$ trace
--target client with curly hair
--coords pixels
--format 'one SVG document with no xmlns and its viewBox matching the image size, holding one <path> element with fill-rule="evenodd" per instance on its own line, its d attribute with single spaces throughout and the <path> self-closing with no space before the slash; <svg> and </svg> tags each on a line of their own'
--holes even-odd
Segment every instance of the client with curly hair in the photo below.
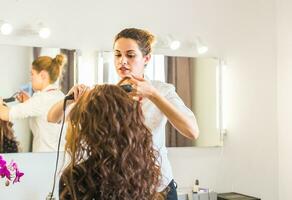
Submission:
<svg viewBox="0 0 292 200">
<path fill-rule="evenodd" d="M 0 119 L 0 153 L 15 153 L 19 151 L 19 144 L 16 140 L 14 134 L 13 127 L 12 129 L 13 124 L 11 122 L 5 121 L 4 121 Z"/>
<path fill-rule="evenodd" d="M 160 168 L 157 162 L 158 152 L 153 148 L 151 131 L 145 126 L 141 107 L 138 102 L 129 97 L 127 93 L 118 86 L 114 85 L 97 85 L 92 89 L 85 92 L 78 100 L 70 112 L 68 122 L 68 126 L 66 138 L 66 151 L 70 156 L 70 162 L 63 172 L 61 177 L 59 190 L 60 200 L 90 200 L 94 199 L 111 200 L 152 200 L 161 199 L 161 195 L 156 192 L 161 177 Z"/>
</svg>

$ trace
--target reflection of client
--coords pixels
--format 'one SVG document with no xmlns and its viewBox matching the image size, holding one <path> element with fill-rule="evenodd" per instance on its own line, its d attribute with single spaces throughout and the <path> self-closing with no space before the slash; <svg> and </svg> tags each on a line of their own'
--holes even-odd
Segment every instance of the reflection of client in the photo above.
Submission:
<svg viewBox="0 0 292 200">
<path fill-rule="evenodd" d="M 35 92 L 31 98 L 30 98 L 22 93 L 17 97 L 22 103 L 15 105 L 10 108 L 4 107 L 2 104 L 2 99 L 0 99 L 0 119 L 7 121 L 11 121 L 16 119 L 29 118 L 29 124 L 33 134 L 33 152 L 38 152 L 53 151 L 57 150 L 58 138 L 59 133 L 60 129 L 60 125 L 47 122 L 47 113 L 50 107 L 58 101 L 64 98 L 64 94 L 60 91 L 58 85 L 55 83 L 60 76 L 61 76 L 62 68 L 65 62 L 65 57 L 62 55 L 58 55 L 54 58 L 46 56 L 42 56 L 33 61 L 32 66 L 31 73 L 32 87 Z"/>
<path fill-rule="evenodd" d="M 12 127 L 14 125 L 10 122 L 6 121 L 4 121 L 0 119 L 0 153 L 14 153 L 18 152 L 18 142 L 16 141 Z"/>
<path fill-rule="evenodd" d="M 157 157 L 158 153 L 154 150 L 152 142 L 152 135 L 149 129 L 145 125 L 141 107 L 138 102 L 129 97 L 126 92 L 117 86 L 113 85 L 101 85 L 95 86 L 92 90 L 88 90 L 79 98 L 69 114 L 69 118 L 68 129 L 66 137 L 66 150 L 69 154 L 71 158 L 69 164 L 62 174 L 59 188 L 60 200 L 95 199 L 144 200 L 151 200 L 158 199 L 157 189 L 160 177 L 160 169 L 157 163 Z"/>
</svg>

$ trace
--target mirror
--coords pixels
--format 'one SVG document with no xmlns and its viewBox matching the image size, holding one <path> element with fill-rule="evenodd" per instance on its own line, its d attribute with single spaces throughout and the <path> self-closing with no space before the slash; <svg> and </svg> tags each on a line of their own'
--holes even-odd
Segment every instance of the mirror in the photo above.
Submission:
<svg viewBox="0 0 292 200">
<path fill-rule="evenodd" d="M 174 84 L 179 95 L 184 101 L 187 106 L 194 112 L 197 119 L 200 130 L 200 134 L 199 139 L 193 142 L 189 140 L 181 139 L 179 135 L 173 129 L 170 124 L 167 126 L 166 131 L 167 146 L 171 147 L 190 146 L 206 147 L 207 146 L 221 146 L 222 142 L 220 133 L 221 127 L 221 72 L 220 59 L 216 58 L 175 57 L 160 55 L 153 55 L 151 61 L 146 68 L 145 72 L 146 76 L 150 79 L 158 80 Z M 110 52 L 98 52 L 94 50 L 68 50 L 56 48 L 41 48 L 40 53 L 34 47 L 0 45 L 0 62 L 1 66 L 0 71 L 2 75 L 0 81 L 1 87 L 0 96 L 4 98 L 10 97 L 15 92 L 23 89 L 29 92 L 30 72 L 30 66 L 36 53 L 53 57 L 61 51 L 66 52 L 69 57 L 73 53 L 73 63 L 70 64 L 74 67 L 67 68 L 64 77 L 66 81 L 62 80 L 64 93 L 76 83 L 83 83 L 87 85 L 92 85 L 98 83 L 116 83 L 119 79 L 115 72 L 113 61 L 113 54 Z M 28 119 L 18 120 L 13 122 L 13 130 L 20 147 L 19 152 L 30 152 L 32 149 L 32 135 L 28 123 Z M 10 107 L 18 102 L 9 103 Z"/>
<path fill-rule="evenodd" d="M 147 79 L 157 80 L 173 84 L 175 87 L 177 92 L 187 106 L 192 110 L 196 117 L 200 131 L 200 137 L 195 141 L 189 140 L 182 136 L 169 124 L 166 126 L 166 145 L 169 147 L 179 147 L 196 146 L 201 147 L 222 146 L 221 127 L 222 127 L 221 106 L 221 92 L 222 88 L 221 79 L 221 63 L 220 59 L 211 57 L 207 58 L 183 57 L 177 57 L 161 55 L 152 55 L 152 59 L 145 69 L 145 75 Z M 119 79 L 115 71 L 114 62 L 114 57 L 112 52 L 98 52 L 91 50 L 81 50 L 78 57 L 80 61 L 78 71 L 78 82 L 88 85 L 92 85 L 96 83 L 117 83 Z"/>
<path fill-rule="evenodd" d="M 20 46 L 0 45 L 0 65 L 1 63 L 0 71 L 1 75 L 0 82 L 1 87 L 0 94 L 1 98 L 9 98 L 21 90 L 24 90 L 32 95 L 32 88 L 30 82 L 31 64 L 34 59 L 39 56 L 45 55 L 53 57 L 60 53 L 67 54 L 68 62 L 64 67 L 65 72 L 62 81 L 57 81 L 56 84 L 61 84 L 63 93 L 66 94 L 68 90 L 74 83 L 74 63 L 72 64 L 71 54 L 74 53 L 74 50 L 61 49 L 57 48 L 41 48 Z M 17 152 L 28 152 L 32 151 L 33 134 L 31 132 L 28 118 L 23 119 L 14 120 L 12 125 L 1 120 L 0 139 L 0 153 L 5 152 L 15 152 L 15 149 L 8 148 L 6 144 L 13 144 L 18 143 Z M 7 103 L 8 107 L 18 104 L 18 100 Z M 3 148 L 5 144 L 7 148 Z M 11 135 L 15 137 L 14 140 Z"/>
</svg>

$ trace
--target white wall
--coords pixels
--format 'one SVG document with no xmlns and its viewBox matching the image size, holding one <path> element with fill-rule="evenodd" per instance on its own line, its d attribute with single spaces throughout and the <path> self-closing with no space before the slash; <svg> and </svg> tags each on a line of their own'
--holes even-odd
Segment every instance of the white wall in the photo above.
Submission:
<svg viewBox="0 0 292 200">
<path fill-rule="evenodd" d="M 292 161 L 291 157 L 292 147 L 292 134 L 291 136 L 292 129 L 292 125 L 291 121 L 292 117 L 292 92 L 291 88 L 292 84 L 292 54 L 291 56 L 292 48 L 292 27 L 291 20 L 292 16 L 291 12 L 292 6 L 292 2 L 287 0 L 277 0 L 277 45 L 278 43 L 277 50 L 278 48 L 277 57 L 277 62 L 278 70 L 277 68 L 278 98 L 278 118 L 279 146 L 279 200 L 288 200 L 292 199 L 292 195 L 290 186 L 292 185 Z"/>
<path fill-rule="evenodd" d="M 228 67 L 224 73 L 227 80 L 225 101 L 227 101 L 225 111 L 228 132 L 223 149 L 218 148 L 170 149 L 170 158 L 173 164 L 174 172 L 180 185 L 186 187 L 192 184 L 195 178 L 199 178 L 202 185 L 211 187 L 220 192 L 235 191 L 259 197 L 264 200 L 278 200 L 278 156 L 276 94 L 276 49 L 275 6 L 273 1 L 220 1 L 222 7 L 216 4 L 216 11 L 212 10 L 211 17 L 199 16 L 210 26 L 219 28 L 209 32 L 217 42 L 222 42 L 221 49 L 226 57 Z M 212 12 L 217 16 L 217 25 L 212 23 Z M 200 14 L 207 10 L 203 8 Z"/>
<path fill-rule="evenodd" d="M 98 49 L 106 49 L 111 48 L 113 35 L 123 27 L 128 26 L 144 27 L 162 35 L 171 33 L 189 41 L 196 35 L 200 35 L 207 41 L 210 51 L 208 55 L 221 56 L 227 60 L 228 68 L 225 72 L 228 84 L 225 98 L 227 102 L 226 112 L 228 133 L 223 149 L 217 148 L 178 148 L 170 149 L 169 154 L 173 167 L 175 177 L 181 187 L 191 187 L 195 178 L 199 178 L 202 185 L 209 186 L 220 192 L 234 191 L 257 196 L 264 200 L 278 200 L 278 150 L 276 96 L 276 12 L 274 0 L 219 0 L 191 0 L 157 1 L 151 0 L 147 1 L 148 8 L 143 4 L 139 4 L 135 1 L 129 0 L 118 2 L 113 6 L 113 1 L 101 1 L 93 7 L 92 3 L 96 1 L 91 0 L 86 4 L 82 1 L 75 2 L 70 8 L 66 4 L 70 0 L 58 1 L 45 0 L 40 2 L 35 0 L 6 2 L 0 9 L 0 18 L 11 19 L 18 23 L 28 23 L 41 19 L 49 22 L 55 35 L 49 41 L 44 41 L 34 38 L 15 37 L 11 38 L 0 36 L 0 42 L 36 45 L 71 47 L 90 47 L 94 46 Z M 50 189 L 48 181 L 54 166 L 51 154 L 18 154 L 15 158 L 25 169 L 26 175 L 23 182 L 13 189 L 9 189 L 17 192 L 14 199 L 23 199 L 25 194 L 34 199 L 41 197 Z M 186 55 L 194 55 L 189 51 L 185 50 L 179 54 Z M 43 12 L 48 8 L 54 8 L 53 16 L 50 11 Z M 9 198 L 8 193 L 4 193 L 4 197 Z M 39 172 L 31 174 L 32 170 Z M 32 192 L 26 194 L 27 189 Z M 14 159 L 14 155 L 8 156 Z M 41 174 L 45 178 L 40 178 Z"/>
<path fill-rule="evenodd" d="M 5 154 L 4 157 L 7 161 L 14 160 L 18 165 L 21 171 L 24 172 L 24 176 L 19 180 L 22 182 L 6 187 L 4 185 L 0 185 L 1 190 L 0 191 L 1 200 L 45 200 L 47 195 L 52 190 L 54 170 L 56 155 L 55 153 L 20 153 L 16 154 Z M 57 184 L 57 191 L 58 189 L 58 182 Z"/>
</svg>

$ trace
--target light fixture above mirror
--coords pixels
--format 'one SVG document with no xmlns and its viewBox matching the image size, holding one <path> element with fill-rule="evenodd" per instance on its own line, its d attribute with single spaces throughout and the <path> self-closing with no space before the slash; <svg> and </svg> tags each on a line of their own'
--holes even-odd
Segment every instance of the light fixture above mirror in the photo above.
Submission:
<svg viewBox="0 0 292 200">
<path fill-rule="evenodd" d="M 200 38 L 202 37 L 197 36 L 193 39 L 188 41 L 183 41 L 178 38 L 169 34 L 166 36 L 156 36 L 157 39 L 155 45 L 154 43 L 154 48 L 156 49 L 165 50 L 169 49 L 173 51 L 175 51 L 181 49 L 190 49 L 193 53 L 194 51 L 193 55 L 199 56 L 207 53 L 209 49 L 205 42 Z"/>
<path fill-rule="evenodd" d="M 195 45 L 198 53 L 199 54 L 201 55 L 206 53 L 208 51 L 208 47 L 203 41 L 200 37 L 196 37 L 195 41 Z"/>
<path fill-rule="evenodd" d="M 0 33 L 3 35 L 25 36 L 37 36 L 41 38 L 42 39 L 46 39 L 50 37 L 51 33 L 51 31 L 49 27 L 44 25 L 42 22 L 37 23 L 36 25 L 32 24 L 27 25 L 23 27 L 18 27 L 14 28 L 12 24 L 6 21 L 2 20 L 0 20 Z"/>
<path fill-rule="evenodd" d="M 9 23 L 5 21 L 1 21 L 0 19 L 0 31 L 2 35 L 7 35 L 11 34 L 13 30 L 13 26 Z"/>
<path fill-rule="evenodd" d="M 182 43 L 178 40 L 174 38 L 170 35 L 169 34 L 166 38 L 167 40 L 167 44 L 170 48 L 172 50 L 176 50 L 180 48 L 181 44 Z"/>
</svg>

